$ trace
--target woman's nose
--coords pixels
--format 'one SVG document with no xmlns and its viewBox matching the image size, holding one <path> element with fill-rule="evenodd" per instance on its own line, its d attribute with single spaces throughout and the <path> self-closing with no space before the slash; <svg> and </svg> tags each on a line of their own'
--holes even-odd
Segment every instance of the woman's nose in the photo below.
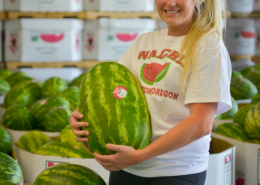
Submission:
<svg viewBox="0 0 260 185">
<path fill-rule="evenodd" d="M 175 6 L 176 5 L 176 1 L 178 0 L 167 0 L 166 5 L 169 6 Z"/>
</svg>

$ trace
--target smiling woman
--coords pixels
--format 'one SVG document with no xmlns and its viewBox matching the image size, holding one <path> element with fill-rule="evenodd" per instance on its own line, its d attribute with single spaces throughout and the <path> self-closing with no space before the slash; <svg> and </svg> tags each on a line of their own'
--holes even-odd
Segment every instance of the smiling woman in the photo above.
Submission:
<svg viewBox="0 0 260 185">
<path fill-rule="evenodd" d="M 143 34 L 137 38 L 124 54 L 118 62 L 128 68 L 138 80 L 145 96 L 150 114 L 152 133 L 150 144 L 144 148 L 138 149 L 128 146 L 109 143 L 105 145 L 108 150 L 115 151 L 110 155 L 102 155 L 94 152 L 95 159 L 107 170 L 111 171 L 109 185 L 141 185 L 145 184 L 154 185 L 203 185 L 206 177 L 206 171 L 208 166 L 210 135 L 215 116 L 229 110 L 232 106 L 230 93 L 231 61 L 222 38 L 222 17 L 219 0 L 156 0 L 157 10 L 160 17 L 166 23 L 168 28 Z M 76 110 L 72 113 L 70 124 L 78 141 L 86 142 L 91 147 L 91 134 L 95 134 L 91 128 L 91 120 L 87 119 L 80 123 L 83 117 L 87 117 L 87 113 Z M 113 129 L 106 129 L 107 134 L 114 140 Z M 141 131 L 135 126 L 137 122 L 127 124 L 127 126 Z M 91 79 L 93 84 L 99 84 L 100 80 Z M 86 125 L 85 131 L 80 130 L 81 125 Z M 102 122 L 94 124 L 103 125 L 110 124 Z M 117 126 L 123 123 L 117 123 L 112 122 Z"/>
</svg>

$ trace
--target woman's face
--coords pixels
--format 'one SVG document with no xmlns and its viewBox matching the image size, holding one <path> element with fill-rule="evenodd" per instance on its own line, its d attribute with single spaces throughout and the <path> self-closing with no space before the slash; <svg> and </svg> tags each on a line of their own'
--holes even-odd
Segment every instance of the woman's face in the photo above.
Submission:
<svg viewBox="0 0 260 185">
<path fill-rule="evenodd" d="M 194 7 L 195 5 L 194 0 L 157 0 L 156 4 L 157 6 L 157 10 L 159 15 L 164 21 L 168 26 L 169 31 L 172 30 L 172 31 L 176 30 L 177 31 L 178 30 L 184 34 L 186 34 L 191 23 L 193 17 Z"/>
</svg>

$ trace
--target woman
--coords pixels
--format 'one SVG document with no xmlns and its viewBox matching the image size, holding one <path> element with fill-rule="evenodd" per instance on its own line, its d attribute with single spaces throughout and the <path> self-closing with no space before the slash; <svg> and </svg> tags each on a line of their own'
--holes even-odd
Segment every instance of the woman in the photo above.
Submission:
<svg viewBox="0 0 260 185">
<path fill-rule="evenodd" d="M 205 182 L 209 153 L 210 134 L 215 116 L 231 109 L 231 98 L 229 89 L 231 74 L 231 63 L 222 39 L 221 10 L 218 0 L 156 0 L 158 14 L 167 25 L 167 29 L 144 34 L 137 39 L 120 59 L 119 63 L 129 68 L 139 81 L 145 93 L 151 117 L 152 131 L 152 136 L 150 145 L 140 151 L 127 146 L 107 144 L 107 148 L 117 152 L 112 155 L 106 155 L 94 154 L 97 161 L 107 170 L 111 171 L 109 185 L 129 185 L 133 184 L 140 185 L 146 184 L 151 185 L 201 185 Z M 70 120 L 71 127 L 78 141 L 87 142 L 87 138 L 80 137 L 90 134 L 88 132 L 79 130 L 79 126 L 87 126 L 89 123 L 79 122 L 82 116 L 78 111 L 74 111 Z M 165 77 L 156 79 L 154 83 L 147 83 L 143 78 L 142 66 L 150 63 L 150 72 L 156 73 L 156 65 L 164 68 Z M 152 93 L 151 88 L 157 90 Z"/>
</svg>

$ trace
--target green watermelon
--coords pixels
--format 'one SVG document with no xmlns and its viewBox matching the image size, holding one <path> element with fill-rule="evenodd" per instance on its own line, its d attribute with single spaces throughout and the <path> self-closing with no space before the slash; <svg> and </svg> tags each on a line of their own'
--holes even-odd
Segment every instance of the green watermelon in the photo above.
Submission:
<svg viewBox="0 0 260 185">
<path fill-rule="evenodd" d="M 28 74 L 22 71 L 18 71 L 11 74 L 11 75 L 6 78 L 6 81 L 9 83 L 14 81 L 13 78 L 16 78 L 18 76 L 22 77 L 23 76 L 28 76 Z"/>
<path fill-rule="evenodd" d="M 239 72 L 235 70 L 232 70 L 232 76 L 230 77 L 235 78 L 243 78 L 243 75 Z"/>
<path fill-rule="evenodd" d="M 16 86 L 14 85 L 21 83 L 19 82 L 28 81 L 32 81 L 36 83 L 40 86 L 42 85 L 41 82 L 38 81 L 38 80 L 28 76 L 22 76 L 16 75 L 18 76 L 15 76 L 11 79 L 8 81 L 11 87 Z"/>
<path fill-rule="evenodd" d="M 233 120 L 233 122 L 238 124 L 242 126 L 243 128 L 245 124 L 245 121 L 247 114 L 252 107 L 254 105 L 247 105 L 242 107 L 237 111 L 237 112 L 234 117 Z"/>
<path fill-rule="evenodd" d="M 251 71 L 245 75 L 245 79 L 246 78 L 252 82 L 257 88 L 260 93 L 260 70 L 255 70 L 257 71 Z"/>
<path fill-rule="evenodd" d="M 31 131 L 25 134 L 18 140 L 17 145 L 20 148 L 24 150 L 32 153 L 36 153 L 39 148 L 45 144 L 52 142 L 52 140 L 46 135 L 40 131 Z"/>
<path fill-rule="evenodd" d="M 70 110 L 75 111 L 78 105 L 78 104 L 79 88 L 75 86 L 71 86 L 73 87 L 70 87 L 63 91 L 60 95 L 60 97 L 62 97 L 69 101 L 70 105 Z"/>
<path fill-rule="evenodd" d="M 246 118 L 245 123 L 245 129 L 249 137 L 255 139 L 260 139 L 260 103 L 257 104 L 252 106 L 252 107 L 249 111 Z"/>
<path fill-rule="evenodd" d="M 139 83 L 132 73 L 124 66 L 115 62 L 103 62 L 92 67 L 84 77 L 80 86 L 79 99 L 79 104 L 78 106 L 79 110 L 85 117 L 81 120 L 89 123 L 89 127 L 82 127 L 90 132 L 89 141 L 87 144 L 91 151 L 102 154 L 111 154 L 115 152 L 106 149 L 106 144 L 108 143 L 131 146 L 136 149 L 140 149 L 145 147 L 150 143 L 151 133 L 151 129 L 149 112 L 146 100 L 140 85 Z"/>
<path fill-rule="evenodd" d="M 244 141 L 248 140 L 248 137 L 246 132 L 244 128 L 241 126 L 237 124 L 231 123 L 224 123 L 220 125 L 219 125 L 214 132 L 224 136 L 232 138 L 237 140 Z"/>
<path fill-rule="evenodd" d="M 70 105 L 68 101 L 65 99 L 61 97 L 52 97 L 54 98 L 49 98 L 41 100 L 40 105 L 38 101 L 37 103 L 37 107 L 36 104 L 33 111 L 32 110 L 33 115 L 33 119 L 35 124 L 36 124 L 36 128 L 37 128 L 41 130 L 45 130 L 44 123 L 46 114 L 50 111 L 49 110 L 53 109 L 53 108 L 61 106 L 65 108 L 70 109 Z"/>
<path fill-rule="evenodd" d="M 248 66 L 241 70 L 240 73 L 244 76 L 248 75 L 246 74 L 252 71 L 259 70 L 260 70 L 260 64 L 259 64 L 252 66 Z"/>
<path fill-rule="evenodd" d="M 0 178 L 1 180 L 5 180 L 9 182 L 13 183 L 16 185 L 23 184 L 23 174 L 21 169 L 18 163 L 12 158 L 8 155 L 4 153 L 0 152 Z"/>
<path fill-rule="evenodd" d="M 260 94 L 256 94 L 258 95 L 253 96 L 251 100 L 251 103 L 249 103 L 253 105 L 259 103 L 260 103 Z"/>
<path fill-rule="evenodd" d="M 71 146 L 73 146 L 77 148 L 79 148 L 88 153 L 92 157 L 90 158 L 94 158 L 93 154 L 88 152 L 84 147 L 81 142 L 76 142 L 75 140 L 75 136 L 72 130 L 70 125 L 67 125 L 60 133 L 57 140 L 59 142 L 67 144 Z"/>
<path fill-rule="evenodd" d="M 7 153 L 5 154 L 10 154 L 12 150 L 12 140 L 10 135 L 4 128 L 0 126 L 0 152 Z"/>
<path fill-rule="evenodd" d="M 59 96 L 59 94 L 63 91 L 68 88 L 68 82 L 67 82 L 64 80 L 58 77 L 53 77 L 51 78 L 50 78 L 43 83 L 42 88 L 42 96 L 45 98 L 49 98 Z"/>
<path fill-rule="evenodd" d="M 231 95 L 235 100 L 250 99 L 255 95 L 258 94 L 258 91 L 255 85 L 249 80 L 245 78 L 231 78 L 230 90 L 231 94 Z"/>
<path fill-rule="evenodd" d="M 36 153 L 39 155 L 52 156 L 56 156 L 72 158 L 89 158 L 93 156 L 82 150 L 69 145 L 64 143 L 58 142 L 51 142 L 53 143 L 48 143 L 42 146 L 38 149 Z"/>
<path fill-rule="evenodd" d="M 56 107 L 52 109 L 46 114 L 44 124 L 46 131 L 53 132 L 59 132 L 65 127 L 70 124 L 69 119 L 71 115 L 72 112 L 70 110 L 63 107 Z"/>
<path fill-rule="evenodd" d="M 228 111 L 222 114 L 221 115 L 221 119 L 233 119 L 234 116 L 238 110 L 238 105 L 236 101 L 232 96 L 231 98 L 232 104 L 232 108 Z"/>
<path fill-rule="evenodd" d="M 82 73 L 80 76 L 79 76 L 72 80 L 69 84 L 69 86 L 73 86 L 80 87 L 81 82 L 83 78 L 87 72 Z"/>
<path fill-rule="evenodd" d="M 32 130 L 34 126 L 33 123 L 33 118 L 30 112 L 26 106 L 22 105 L 12 105 L 7 108 L 3 115 L 2 122 L 2 124 L 8 128 L 15 130 Z"/>
<path fill-rule="evenodd" d="M 45 101 L 42 99 L 40 99 L 36 101 L 29 107 L 31 108 L 29 108 L 32 115 L 36 114 L 35 113 L 35 112 L 40 105 L 41 107 L 41 104 Z"/>
<path fill-rule="evenodd" d="M 260 140 L 254 139 L 250 139 L 252 140 L 247 140 L 246 142 L 254 144 L 260 144 Z"/>
<path fill-rule="evenodd" d="M 11 88 L 11 90 L 7 92 L 4 100 L 4 104 L 5 108 L 7 108 L 12 105 L 17 104 L 28 106 L 37 100 L 40 99 L 41 95 L 41 90 L 40 86 L 36 83 L 31 81 L 23 81 L 25 82 L 20 82 L 20 83 Z"/>
<path fill-rule="evenodd" d="M 11 88 L 10 84 L 6 81 L 2 79 L 0 79 L 0 95 L 5 94 L 11 89 Z"/>
<path fill-rule="evenodd" d="M 15 184 L 9 181 L 1 180 L 0 178 L 0 185 L 15 185 Z"/>
<path fill-rule="evenodd" d="M 7 69 L 0 69 L 0 78 L 4 80 L 13 73 L 11 70 Z"/>
<path fill-rule="evenodd" d="M 100 175 L 88 167 L 75 164 L 59 164 L 46 169 L 40 174 L 38 176 L 35 181 L 33 185 L 70 185 L 106 185 L 106 184 Z"/>
</svg>

